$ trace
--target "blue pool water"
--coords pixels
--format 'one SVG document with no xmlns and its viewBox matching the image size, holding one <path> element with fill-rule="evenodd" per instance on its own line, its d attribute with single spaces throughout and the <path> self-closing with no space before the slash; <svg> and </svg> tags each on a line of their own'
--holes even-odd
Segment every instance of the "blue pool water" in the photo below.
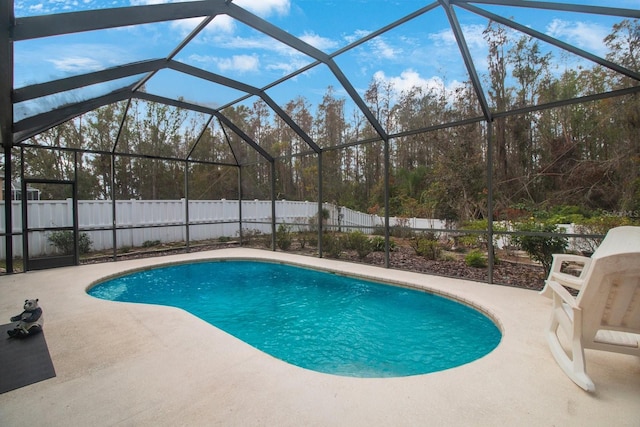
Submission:
<svg viewBox="0 0 640 427">
<path fill-rule="evenodd" d="M 107 300 L 166 305 L 181 308 L 274 357 L 298 366 L 321 372 L 354 377 L 390 377 L 416 375 L 442 370 L 468 363 L 487 354 L 497 346 L 501 338 L 501 332 L 489 318 L 477 311 L 454 301 L 427 293 L 294 266 L 254 261 L 216 261 L 176 265 L 137 272 L 98 284 L 88 291 L 90 295 Z"/>
</svg>

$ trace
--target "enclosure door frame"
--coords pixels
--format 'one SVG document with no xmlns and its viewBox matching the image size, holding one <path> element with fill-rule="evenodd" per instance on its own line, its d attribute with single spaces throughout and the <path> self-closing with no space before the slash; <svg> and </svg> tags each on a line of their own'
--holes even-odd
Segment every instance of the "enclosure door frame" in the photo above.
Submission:
<svg viewBox="0 0 640 427">
<path fill-rule="evenodd" d="M 75 181 L 67 180 L 35 179 L 22 179 L 22 200 L 23 226 L 23 239 L 24 271 L 37 270 L 67 266 L 79 265 L 79 249 L 78 240 L 79 236 L 78 221 L 77 187 Z M 30 201 L 26 196 L 26 188 L 31 184 L 64 185 L 71 186 L 72 212 L 71 225 L 59 226 L 30 227 L 28 219 L 28 204 Z M 72 253 L 52 256 L 32 257 L 29 254 L 29 233 L 34 232 L 43 233 L 57 231 L 71 231 L 73 236 L 73 249 Z"/>
</svg>

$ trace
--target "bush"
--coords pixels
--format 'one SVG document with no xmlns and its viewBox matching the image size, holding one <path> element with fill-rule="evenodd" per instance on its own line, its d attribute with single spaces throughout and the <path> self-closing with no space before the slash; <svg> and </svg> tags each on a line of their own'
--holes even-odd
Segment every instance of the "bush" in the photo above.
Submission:
<svg viewBox="0 0 640 427">
<path fill-rule="evenodd" d="M 523 250 L 527 252 L 532 259 L 541 263 L 547 273 L 550 271 L 554 253 L 563 253 L 568 245 L 568 238 L 561 236 L 518 235 L 512 236 L 512 242 Z M 517 231 L 525 232 L 552 233 L 557 233 L 565 231 L 558 228 L 556 224 L 547 224 L 531 221 L 527 222 L 515 224 Z"/>
<path fill-rule="evenodd" d="M 63 231 L 55 231 L 50 234 L 47 239 L 58 251 L 65 255 L 73 254 L 74 248 L 74 243 L 73 232 L 68 230 Z M 80 254 L 85 254 L 91 251 L 92 242 L 88 234 L 83 232 L 79 234 L 78 242 L 78 249 Z"/>
<path fill-rule="evenodd" d="M 477 250 L 471 250 L 465 257 L 465 262 L 468 266 L 476 268 L 487 268 L 487 259 L 481 251 Z"/>
<path fill-rule="evenodd" d="M 385 250 L 385 238 L 380 236 L 374 236 L 371 240 L 372 250 L 375 252 L 384 252 Z M 389 247 L 390 251 L 394 251 L 395 250 L 397 245 L 396 244 L 394 240 L 390 238 L 389 241 Z"/>
<path fill-rule="evenodd" d="M 347 239 L 347 244 L 349 249 L 357 250 L 356 251 L 360 259 L 365 258 L 368 254 L 372 252 L 373 246 L 371 241 L 368 236 L 361 231 L 357 230 L 348 234 Z"/>
<path fill-rule="evenodd" d="M 390 226 L 390 235 L 399 238 L 409 238 L 413 236 L 413 230 L 409 227 L 410 223 L 408 218 L 396 218 L 396 225 Z"/>
<path fill-rule="evenodd" d="M 291 237 L 290 227 L 284 224 L 279 224 L 276 234 L 276 243 L 278 247 L 282 250 L 287 250 L 291 247 L 292 241 L 292 235 Z"/>
<path fill-rule="evenodd" d="M 318 245 L 318 233 L 309 233 L 307 237 L 307 241 L 309 245 L 313 247 L 317 247 Z"/>
<path fill-rule="evenodd" d="M 429 260 L 436 260 L 440 258 L 442 252 L 438 242 L 434 234 L 432 233 L 428 233 L 414 237 L 410 242 L 410 245 L 417 255 L 422 256 Z"/>
<path fill-rule="evenodd" d="M 242 241 L 243 245 L 251 245 L 253 241 L 260 237 L 263 233 L 259 230 L 255 229 L 243 228 L 242 231 Z M 240 235 L 240 231 L 235 234 Z"/>
<path fill-rule="evenodd" d="M 484 248 L 488 249 L 488 236 L 486 233 L 488 233 L 488 220 L 484 219 L 482 220 L 476 220 L 467 222 L 463 224 L 462 229 L 476 231 L 484 233 L 476 233 L 463 235 L 456 238 L 456 243 L 464 247 L 477 248 Z M 507 227 L 501 223 L 493 221 L 493 246 L 496 247 L 500 238 L 500 232 L 507 231 Z"/>
<path fill-rule="evenodd" d="M 322 239 L 323 250 L 331 257 L 336 258 L 340 258 L 343 248 L 343 242 L 340 236 L 336 235 L 332 233 L 326 233 L 322 235 Z"/>
<path fill-rule="evenodd" d="M 160 240 L 152 240 L 154 241 L 146 240 L 148 241 L 144 241 L 142 246 L 145 248 L 149 248 L 155 246 L 157 246 L 161 244 Z"/>
<path fill-rule="evenodd" d="M 372 250 L 376 252 L 381 252 L 385 250 L 385 238 L 381 236 L 374 236 L 371 240 Z"/>
<path fill-rule="evenodd" d="M 307 241 L 307 233 L 305 232 L 299 232 L 297 236 L 297 239 L 301 249 L 303 249 L 306 247 Z"/>
<path fill-rule="evenodd" d="M 477 248 L 481 247 L 483 248 L 487 246 L 487 236 L 482 233 L 470 233 L 457 237 L 457 243 L 463 247 L 472 248 Z M 469 230 L 483 232 L 487 232 L 488 228 L 488 220 L 474 220 L 463 223 L 461 229 L 465 230 Z"/>
</svg>

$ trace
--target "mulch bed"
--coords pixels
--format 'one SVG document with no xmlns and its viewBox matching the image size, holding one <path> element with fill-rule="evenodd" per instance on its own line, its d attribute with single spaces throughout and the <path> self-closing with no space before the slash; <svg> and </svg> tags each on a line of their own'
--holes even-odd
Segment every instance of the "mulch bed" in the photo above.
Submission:
<svg viewBox="0 0 640 427">
<path fill-rule="evenodd" d="M 411 248 L 399 247 L 390 254 L 389 263 L 391 268 L 396 269 L 478 281 L 488 282 L 488 269 L 471 267 L 466 264 L 464 260 L 429 260 L 417 255 Z M 493 283 L 498 284 L 535 290 L 540 290 L 544 287 L 545 272 L 542 266 L 523 261 L 518 262 L 501 260 L 493 267 Z M 374 252 L 368 255 L 363 259 L 359 259 L 356 253 L 352 251 L 346 251 L 341 254 L 340 259 L 352 262 L 357 262 L 381 266 L 385 266 L 385 256 L 383 252 Z"/>
<path fill-rule="evenodd" d="M 471 267 L 467 265 L 463 259 L 451 260 L 429 260 L 417 255 L 410 247 L 400 246 L 390 253 L 390 268 L 401 270 L 465 279 L 483 282 L 488 282 L 488 269 Z M 541 290 L 544 284 L 545 273 L 543 268 L 539 265 L 531 263 L 526 259 L 517 261 L 509 260 L 501 260 L 493 267 L 493 283 L 503 285 L 535 290 Z M 385 256 L 383 252 L 372 252 L 363 259 L 359 259 L 355 251 L 343 251 L 339 258 L 341 260 L 379 266 L 385 266 Z M 139 251 L 118 255 L 118 260 L 133 259 L 182 253 L 186 252 L 184 248 L 155 248 L 157 249 Z M 189 252 L 194 252 L 240 246 L 236 241 L 192 246 Z M 289 252 L 307 256 L 317 256 L 316 248 L 301 248 L 294 245 Z M 113 261 L 112 254 L 103 256 L 96 256 L 81 261 L 82 264 Z M 251 247 L 268 250 L 263 243 L 255 242 Z M 325 257 L 330 258 L 325 253 Z"/>
</svg>

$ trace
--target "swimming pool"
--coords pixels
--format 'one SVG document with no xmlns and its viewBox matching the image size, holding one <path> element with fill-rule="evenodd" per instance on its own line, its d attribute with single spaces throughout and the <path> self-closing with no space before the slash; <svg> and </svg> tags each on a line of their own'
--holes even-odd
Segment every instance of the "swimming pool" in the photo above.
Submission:
<svg viewBox="0 0 640 427">
<path fill-rule="evenodd" d="M 395 377 L 422 374 L 447 369 L 471 362 L 491 352 L 500 343 L 501 333 L 492 320 L 478 311 L 455 301 L 424 292 L 290 265 L 256 261 L 227 260 L 189 263 L 138 271 L 97 284 L 87 292 L 94 297 L 115 301 L 155 304 L 179 307 L 272 356 L 298 366 L 321 372 L 352 377 Z"/>
</svg>

